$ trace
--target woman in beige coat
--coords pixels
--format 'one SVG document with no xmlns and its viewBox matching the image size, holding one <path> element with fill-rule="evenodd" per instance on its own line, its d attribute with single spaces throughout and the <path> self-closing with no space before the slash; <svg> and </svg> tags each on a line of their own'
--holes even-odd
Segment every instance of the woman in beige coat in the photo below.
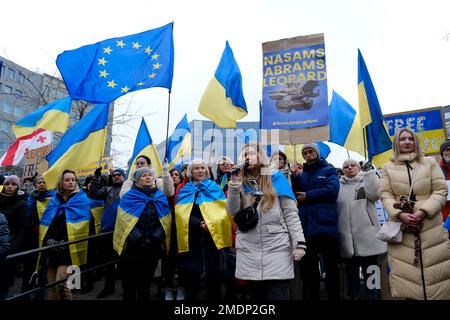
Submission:
<svg viewBox="0 0 450 320">
<path fill-rule="evenodd" d="M 392 296 L 401 298 L 430 300 L 435 299 L 450 299 L 450 243 L 444 231 L 440 212 L 445 204 L 448 191 L 447 185 L 443 174 L 434 158 L 424 156 L 417 134 L 405 127 L 396 133 L 393 144 L 393 154 L 390 161 L 384 165 L 380 184 L 380 195 L 384 208 L 388 211 L 389 219 L 403 222 L 402 229 L 416 229 L 420 231 L 413 233 L 404 230 L 402 243 L 388 243 L 388 263 L 390 270 L 389 276 L 390 288 Z M 408 196 L 411 190 L 410 199 L 415 202 L 414 213 L 403 212 L 399 209 L 394 208 L 394 204 L 399 202 L 400 195 Z"/>
</svg>

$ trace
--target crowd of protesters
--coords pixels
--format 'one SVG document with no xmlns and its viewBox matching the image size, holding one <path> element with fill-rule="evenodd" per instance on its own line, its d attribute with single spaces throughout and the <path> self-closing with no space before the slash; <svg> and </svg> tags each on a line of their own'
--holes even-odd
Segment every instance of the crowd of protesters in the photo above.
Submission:
<svg viewBox="0 0 450 320">
<path fill-rule="evenodd" d="M 144 155 L 138 156 L 135 163 L 136 169 L 128 175 L 121 168 L 111 169 L 108 175 L 103 175 L 99 167 L 81 188 L 76 173 L 68 168 L 62 172 L 56 190 L 48 190 L 43 175 L 37 175 L 27 186 L 15 175 L 3 177 L 0 199 L 0 299 L 8 299 L 9 288 L 21 277 L 23 293 L 31 289 L 37 277 L 45 277 L 49 283 L 59 282 L 48 289 L 48 300 L 72 299 L 72 291 L 63 280 L 69 277 L 68 267 L 76 265 L 85 270 L 95 265 L 105 264 L 96 273 L 95 278 L 104 277 L 104 285 L 97 298 L 107 298 L 116 292 L 116 279 L 120 279 L 124 300 L 149 300 L 152 282 L 157 278 L 161 299 L 194 301 L 243 300 L 293 300 L 293 289 L 301 287 L 304 300 L 321 300 L 321 284 L 324 279 L 326 296 L 329 300 L 350 299 L 382 299 L 379 279 L 371 282 L 371 276 L 385 263 L 389 282 L 388 295 L 395 298 L 418 299 L 450 299 L 450 239 L 444 225 L 450 205 L 446 180 L 450 180 L 450 139 L 441 144 L 441 165 L 432 157 L 425 157 L 416 133 L 404 128 L 395 135 L 392 159 L 379 172 L 371 163 L 347 159 L 340 168 L 335 168 L 322 157 L 316 143 L 306 144 L 302 147 L 303 164 L 289 161 L 283 151 L 276 151 L 268 158 L 265 150 L 255 143 L 248 143 L 243 146 L 237 165 L 228 157 L 218 158 L 216 176 L 212 171 L 210 164 L 201 159 L 195 159 L 181 168 L 169 170 L 169 165 L 164 162 L 162 176 L 156 176 L 150 159 Z M 382 227 L 375 204 L 380 199 L 391 220 L 401 224 L 402 241 L 388 244 L 376 237 Z M 41 247 L 50 247 L 47 251 L 17 259 L 5 259 L 9 255 Z M 84 292 L 90 290 L 95 279 L 92 273 L 83 277 Z M 413 204 L 412 212 L 398 206 L 402 195 Z M 108 235 L 68 245 L 64 243 L 103 233 Z M 200 294 L 203 282 L 206 289 L 206 296 Z"/>
</svg>

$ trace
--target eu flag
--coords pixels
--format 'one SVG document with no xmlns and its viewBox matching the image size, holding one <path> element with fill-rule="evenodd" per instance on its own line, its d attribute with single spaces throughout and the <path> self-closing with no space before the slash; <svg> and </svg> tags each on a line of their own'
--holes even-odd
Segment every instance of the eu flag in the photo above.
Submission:
<svg viewBox="0 0 450 320">
<path fill-rule="evenodd" d="M 73 99 L 79 99 L 94 103 L 108 103 L 129 92 L 152 87 L 163 87 L 171 90 L 173 74 L 174 51 L 173 36 L 173 22 L 162 27 L 132 35 L 109 39 L 61 53 L 57 58 L 57 66 L 65 82 L 68 92 Z"/>
</svg>

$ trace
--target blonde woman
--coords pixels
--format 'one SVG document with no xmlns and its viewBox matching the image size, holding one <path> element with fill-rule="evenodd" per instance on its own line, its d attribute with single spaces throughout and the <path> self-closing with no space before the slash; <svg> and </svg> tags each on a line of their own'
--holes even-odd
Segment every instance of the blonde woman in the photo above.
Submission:
<svg viewBox="0 0 450 320">
<path fill-rule="evenodd" d="M 388 243 L 388 262 L 390 270 L 389 278 L 391 293 L 393 297 L 422 300 L 443 299 L 450 299 L 450 244 L 442 224 L 441 211 L 446 202 L 448 190 L 446 182 L 442 172 L 434 158 L 424 156 L 419 139 L 411 129 L 403 128 L 396 133 L 393 143 L 393 154 L 390 161 L 384 165 L 380 184 L 380 194 L 383 205 L 389 215 L 389 219 L 402 222 L 403 236 L 402 242 L 397 244 Z M 408 196 L 415 204 L 413 213 L 408 213 L 394 207 L 401 195 Z"/>
<path fill-rule="evenodd" d="M 175 206 L 175 216 L 178 248 L 180 263 L 180 271 L 184 274 L 185 290 L 185 300 L 190 301 L 197 301 L 199 297 L 201 275 L 204 274 L 206 279 L 207 301 L 219 301 L 221 297 L 221 292 L 219 260 L 219 250 L 230 247 L 232 243 L 231 239 L 232 235 L 231 222 L 225 208 L 225 195 L 219 185 L 210 179 L 210 174 L 206 162 L 201 159 L 193 159 L 187 169 L 187 176 L 191 180 L 180 189 Z"/>
<path fill-rule="evenodd" d="M 254 228 L 246 232 L 238 231 L 236 242 L 236 278 L 248 281 L 249 289 L 253 299 L 260 300 L 289 300 L 289 280 L 294 278 L 294 260 L 298 261 L 304 256 L 306 247 L 303 232 L 296 205 L 294 195 L 286 178 L 279 171 L 271 174 L 270 165 L 265 153 L 259 145 L 254 143 L 244 144 L 241 154 L 242 162 L 248 163 L 247 169 L 240 169 L 237 174 L 233 174 L 229 186 L 227 205 L 228 213 L 234 216 L 242 209 L 254 203 L 255 199 L 262 193 L 262 198 L 257 205 L 256 210 L 259 216 L 258 222 Z"/>
</svg>

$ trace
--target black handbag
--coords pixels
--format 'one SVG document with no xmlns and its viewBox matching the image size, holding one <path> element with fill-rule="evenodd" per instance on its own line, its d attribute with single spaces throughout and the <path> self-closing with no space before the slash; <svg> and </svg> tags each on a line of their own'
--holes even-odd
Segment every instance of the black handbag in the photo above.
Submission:
<svg viewBox="0 0 450 320">
<path fill-rule="evenodd" d="M 256 209 L 261 198 L 260 196 L 257 196 L 253 205 L 240 210 L 234 217 L 234 221 L 241 232 L 246 232 L 252 229 L 257 225 L 259 218 L 258 214 L 257 209 Z"/>
<path fill-rule="evenodd" d="M 241 232 L 246 232 L 254 228 L 257 224 L 259 219 L 258 214 L 254 208 L 252 207 L 254 206 L 250 206 L 240 210 L 234 217 L 234 221 Z"/>
</svg>

